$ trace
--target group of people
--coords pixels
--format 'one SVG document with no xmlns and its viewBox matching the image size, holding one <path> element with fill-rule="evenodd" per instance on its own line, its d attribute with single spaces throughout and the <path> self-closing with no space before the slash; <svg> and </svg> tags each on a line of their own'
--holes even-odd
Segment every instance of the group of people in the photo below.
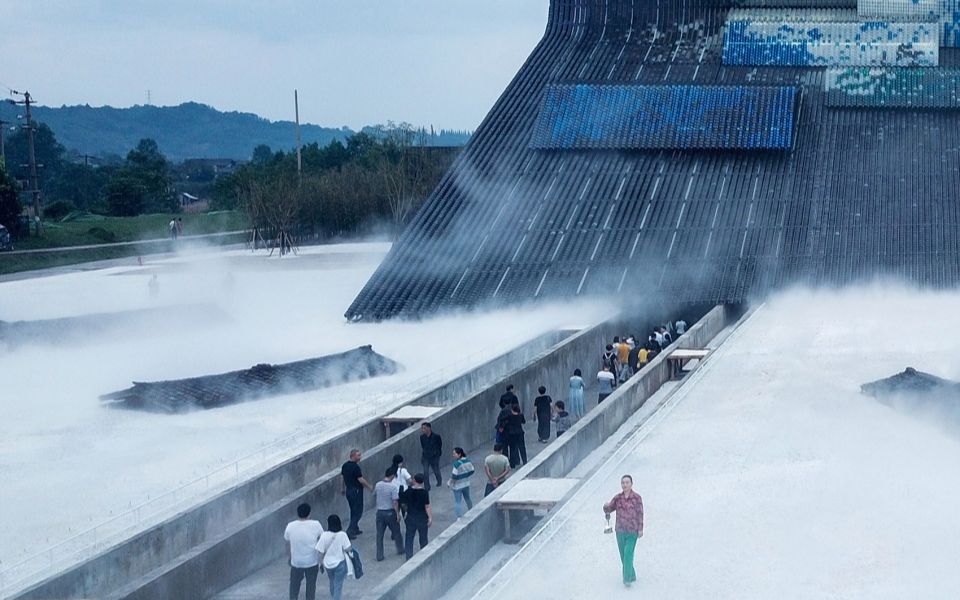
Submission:
<svg viewBox="0 0 960 600">
<path fill-rule="evenodd" d="M 384 539 L 388 530 L 397 554 L 409 559 L 413 556 L 415 543 L 418 538 L 420 550 L 426 547 L 434 518 L 430 495 L 432 473 L 437 489 L 443 486 L 439 463 L 443 452 L 443 440 L 429 422 L 423 422 L 420 436 L 422 472 L 410 474 L 402 455 L 395 455 L 380 480 L 373 484 L 365 477 L 360 466 L 362 452 L 358 449 L 351 449 L 348 460 L 341 466 L 340 489 L 347 501 L 351 517 L 345 530 L 338 514 L 328 516 L 326 531 L 318 521 L 309 519 L 310 506 L 302 503 L 297 510 L 298 518 L 289 524 L 284 534 L 287 544 L 290 563 L 290 600 L 297 600 L 302 582 L 306 579 L 306 600 L 315 600 L 316 580 L 319 573 L 326 572 L 330 580 L 330 595 L 335 600 L 340 600 L 344 581 L 352 569 L 350 558 L 356 550 L 350 544 L 363 534 L 360 525 L 364 510 L 364 491 L 372 492 L 375 500 L 376 561 L 385 560 Z M 455 515 L 459 518 L 474 506 L 469 487 L 476 470 L 463 447 L 453 447 L 452 464 L 447 484 L 453 494 Z M 502 444 L 497 443 L 483 465 L 486 478 L 485 495 L 492 493 L 512 472 Z"/>
<path fill-rule="evenodd" d="M 495 441 L 507 452 L 510 468 L 516 468 L 527 463 L 527 453 L 525 441 L 525 431 L 523 425 L 527 422 L 513 385 L 509 384 L 498 402 L 500 410 L 495 425 Z M 546 386 L 539 386 L 538 395 L 533 402 L 533 419 L 537 424 L 538 441 L 545 444 L 549 442 L 553 423 L 556 423 L 556 436 L 560 436 L 572 426 L 572 419 L 564 401 L 554 401 L 547 393 Z M 582 416 L 582 398 L 583 382 L 580 376 L 577 390 L 580 398 L 580 416 Z M 574 390 L 574 378 L 571 378 L 571 390 Z M 577 370 L 575 377 L 579 377 L 581 371 Z"/>
<path fill-rule="evenodd" d="M 176 240 L 180 238 L 183 234 L 183 220 L 181 216 L 179 218 L 171 220 L 168 224 L 168 228 L 171 240 Z"/>
<path fill-rule="evenodd" d="M 601 358 L 601 370 L 597 373 L 598 391 L 598 403 L 603 402 L 619 384 L 624 383 L 656 357 L 661 351 L 686 332 L 687 322 L 681 318 L 673 322 L 654 327 L 645 341 L 641 343 L 636 335 L 614 336 L 612 344 L 607 344 Z"/>
<path fill-rule="evenodd" d="M 297 519 L 289 524 L 285 532 L 290 563 L 290 599 L 297 600 L 301 583 L 306 580 L 306 600 L 314 600 L 318 573 L 328 574 L 331 598 L 340 600 L 344 579 L 352 572 L 353 540 L 363 534 L 360 525 L 364 507 L 364 490 L 372 492 L 375 498 L 376 561 L 384 561 L 384 538 L 388 530 L 397 553 L 409 559 L 413 556 L 415 540 L 419 538 L 420 550 L 428 544 L 428 530 L 433 524 L 433 512 L 430 500 L 431 474 L 438 489 L 443 485 L 440 464 L 443 453 L 443 440 L 428 421 L 421 424 L 420 438 L 422 471 L 411 475 L 401 455 L 395 455 L 380 480 L 373 485 L 364 477 L 360 464 L 362 452 L 354 448 L 341 469 L 341 492 L 346 498 L 350 512 L 349 524 L 344 531 L 339 515 L 328 515 L 326 530 L 318 521 L 309 519 L 310 506 L 302 503 L 297 509 Z M 642 345 L 636 336 L 616 337 L 602 354 L 602 370 L 598 373 L 598 404 L 610 395 L 618 384 L 626 381 L 687 329 L 686 321 L 679 319 L 673 323 L 654 328 Z M 524 426 L 527 422 L 512 384 L 500 398 L 493 451 L 484 461 L 485 496 L 492 493 L 507 480 L 512 471 L 527 462 Z M 537 424 L 538 442 L 549 443 L 553 423 L 558 438 L 585 414 L 584 393 L 586 387 L 581 370 L 577 368 L 569 379 L 568 402 L 553 400 L 542 385 L 533 401 L 533 419 Z M 616 535 L 623 568 L 623 582 L 628 586 L 637 579 L 633 566 L 633 554 L 637 539 L 643 535 L 643 505 L 639 494 L 632 491 L 633 479 L 627 474 L 621 480 L 622 492 L 602 507 L 605 514 L 617 513 Z M 469 485 L 477 470 L 461 446 L 452 449 L 452 465 L 447 484 L 452 492 L 457 519 L 473 506 Z"/>
</svg>

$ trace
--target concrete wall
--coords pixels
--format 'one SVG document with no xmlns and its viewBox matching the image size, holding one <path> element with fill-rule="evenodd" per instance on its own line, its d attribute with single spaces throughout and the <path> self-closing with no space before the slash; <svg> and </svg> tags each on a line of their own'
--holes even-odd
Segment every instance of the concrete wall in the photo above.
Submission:
<svg viewBox="0 0 960 600">
<path fill-rule="evenodd" d="M 238 519 L 230 530 L 199 545 L 188 553 L 169 562 L 161 568 L 128 584 L 105 597 L 150 600 L 209 597 L 280 558 L 284 551 L 282 544 L 276 542 L 299 502 L 309 502 L 321 515 L 334 510 L 347 514 L 346 502 L 339 493 L 339 469 L 322 475 L 297 490 L 248 517 Z M 602 349 L 614 330 L 611 324 L 604 324 L 569 337 L 509 374 L 500 382 L 438 413 L 431 421 L 450 446 L 476 447 L 492 442 L 493 428 L 499 410 L 498 403 L 505 382 L 511 381 L 529 406 L 539 384 L 554 390 L 566 389 L 570 375 L 575 368 L 582 368 L 585 373 L 596 369 Z M 394 454 L 420 457 L 419 430 L 412 428 L 366 450 L 360 464 L 365 473 L 378 473 L 389 464 Z M 343 461 L 348 446 L 341 446 L 337 466 Z"/>
<path fill-rule="evenodd" d="M 316 486 L 317 480 L 340 466 L 345 459 L 344 452 L 350 448 L 368 449 L 380 445 L 386 436 L 379 418 L 374 418 L 280 465 L 205 502 L 142 532 L 88 560 L 50 578 L 15 596 L 16 599 L 95 597 L 103 596 L 179 559 L 183 555 L 194 556 L 199 548 L 235 530 L 238 524 L 260 515 L 263 507 L 270 507 L 306 485 Z M 516 364 L 524 364 L 552 348 L 571 333 L 558 331 L 546 334 L 494 359 L 415 399 L 410 402 L 442 406 L 460 402 L 511 371 Z M 414 456 L 412 447 L 405 452 Z M 180 597 L 198 597 L 192 593 Z M 317 498 L 316 502 L 330 502 Z"/>
<path fill-rule="evenodd" d="M 524 477 L 563 477 L 615 432 L 671 376 L 665 351 L 625 384 L 619 387 L 602 405 L 591 411 L 562 437 L 547 447 L 490 496 L 475 505 L 473 509 L 442 533 L 368 595 L 364 599 L 406 600 L 412 598 L 433 598 L 441 596 L 503 537 L 503 517 L 494 502 Z M 734 315 L 724 307 L 718 306 L 709 312 L 670 348 L 702 348 L 731 321 Z"/>
</svg>

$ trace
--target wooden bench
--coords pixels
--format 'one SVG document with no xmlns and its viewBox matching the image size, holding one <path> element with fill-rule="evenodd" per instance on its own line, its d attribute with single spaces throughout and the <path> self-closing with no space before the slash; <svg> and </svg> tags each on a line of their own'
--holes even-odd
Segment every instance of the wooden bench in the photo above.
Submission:
<svg viewBox="0 0 960 600">
<path fill-rule="evenodd" d="M 521 481 L 496 502 L 498 508 L 504 511 L 505 527 L 505 541 L 512 542 L 511 511 L 518 510 L 542 510 L 549 511 L 557 504 L 579 483 L 579 479 L 543 478 L 528 478 Z"/>
</svg>

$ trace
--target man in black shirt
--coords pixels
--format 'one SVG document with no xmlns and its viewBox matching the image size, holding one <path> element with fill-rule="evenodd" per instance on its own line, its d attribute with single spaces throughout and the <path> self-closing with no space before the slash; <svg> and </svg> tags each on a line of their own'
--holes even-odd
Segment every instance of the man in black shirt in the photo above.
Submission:
<svg viewBox="0 0 960 600">
<path fill-rule="evenodd" d="M 430 504 L 429 492 L 423 487 L 426 479 L 425 474 L 419 473 L 413 476 L 412 487 L 404 491 L 404 498 L 408 508 L 407 515 L 405 519 L 406 525 L 405 550 L 406 558 L 410 559 L 413 555 L 414 535 L 419 534 L 420 547 L 421 551 L 428 542 L 428 529 L 432 524 L 432 510 Z"/>
<path fill-rule="evenodd" d="M 500 409 L 508 408 L 511 405 L 515 403 L 519 403 L 519 399 L 514 392 L 514 387 L 512 384 L 508 384 L 506 388 L 506 392 L 500 397 L 499 404 Z"/>
<path fill-rule="evenodd" d="M 534 417 L 538 424 L 538 441 L 541 443 L 548 443 L 551 430 L 551 423 L 553 403 L 552 398 L 546 394 L 546 387 L 540 386 L 538 390 L 540 395 L 535 398 L 534 403 L 535 410 Z"/>
<path fill-rule="evenodd" d="M 511 411 L 504 420 L 505 438 L 507 441 L 509 449 L 509 458 L 511 470 L 516 468 L 522 464 L 526 465 L 527 459 L 523 425 L 526 421 L 524 416 L 521 411 L 519 404 L 512 404 Z"/>
<path fill-rule="evenodd" d="M 422 451 L 422 462 L 423 472 L 425 479 L 425 490 L 430 491 L 429 471 L 432 469 L 436 479 L 437 488 L 442 486 L 442 480 L 439 467 L 439 461 L 442 455 L 442 437 L 432 431 L 432 425 L 425 421 L 421 426 L 421 433 L 420 440 Z"/>
<path fill-rule="evenodd" d="M 341 471 L 342 479 L 341 491 L 346 497 L 350 510 L 350 521 L 346 532 L 351 539 L 355 539 L 362 532 L 359 528 L 359 524 L 363 510 L 363 489 L 373 490 L 372 486 L 363 477 L 359 462 L 361 458 L 361 452 L 357 449 L 352 449 L 349 456 L 349 460 L 343 464 Z"/>
</svg>

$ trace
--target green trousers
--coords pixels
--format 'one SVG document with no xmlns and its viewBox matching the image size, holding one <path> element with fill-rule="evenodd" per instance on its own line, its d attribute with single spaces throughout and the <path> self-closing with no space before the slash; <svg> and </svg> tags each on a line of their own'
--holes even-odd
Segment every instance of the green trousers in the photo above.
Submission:
<svg viewBox="0 0 960 600">
<path fill-rule="evenodd" d="M 637 533 L 617 532 L 616 537 L 622 565 L 623 583 L 631 583 L 636 581 L 636 574 L 634 568 L 634 552 L 638 537 Z"/>
</svg>

